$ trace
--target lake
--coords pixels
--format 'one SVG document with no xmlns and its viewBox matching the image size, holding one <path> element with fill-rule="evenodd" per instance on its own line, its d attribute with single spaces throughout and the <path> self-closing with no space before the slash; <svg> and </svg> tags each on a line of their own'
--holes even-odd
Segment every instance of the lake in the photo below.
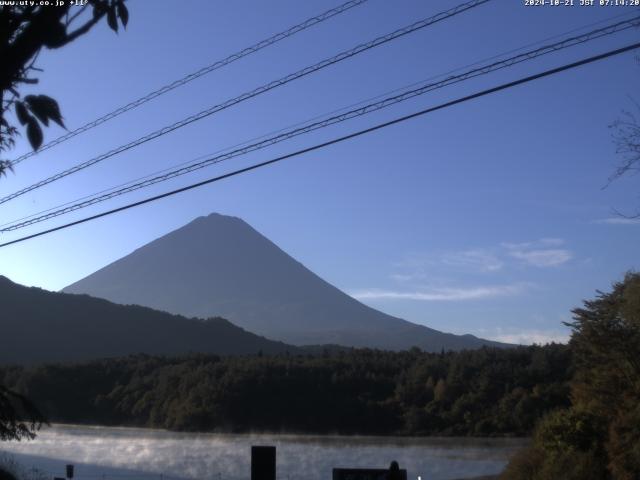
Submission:
<svg viewBox="0 0 640 480">
<path fill-rule="evenodd" d="M 56 425 L 43 429 L 33 442 L 5 442 L 0 445 L 5 461 L 13 459 L 27 469 L 36 468 L 49 477 L 64 476 L 64 465 L 74 463 L 76 480 L 175 480 L 179 479 L 226 480 L 248 479 L 250 475 L 250 446 L 255 445 L 275 445 L 277 449 L 277 474 L 279 479 L 330 480 L 332 467 L 355 467 L 386 468 L 392 460 L 397 460 L 402 468 L 408 469 L 408 479 L 445 480 L 498 473 L 503 469 L 511 455 L 528 442 L 524 439 L 412 438 L 397 437 L 327 436 L 275 434 L 200 434 L 168 432 L 159 430 Z"/>
</svg>

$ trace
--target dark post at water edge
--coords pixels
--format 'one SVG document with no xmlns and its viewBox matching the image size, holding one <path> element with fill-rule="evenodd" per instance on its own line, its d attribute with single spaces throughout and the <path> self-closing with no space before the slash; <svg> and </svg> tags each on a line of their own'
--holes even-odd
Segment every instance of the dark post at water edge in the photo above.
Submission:
<svg viewBox="0 0 640 480">
<path fill-rule="evenodd" d="M 400 469 L 397 461 L 392 461 L 388 469 L 369 469 L 333 468 L 333 480 L 407 480 L 407 473 L 405 469 Z M 276 446 L 251 446 L 251 480 L 276 480 Z"/>
<path fill-rule="evenodd" d="M 276 480 L 276 446 L 251 446 L 251 480 Z"/>
</svg>

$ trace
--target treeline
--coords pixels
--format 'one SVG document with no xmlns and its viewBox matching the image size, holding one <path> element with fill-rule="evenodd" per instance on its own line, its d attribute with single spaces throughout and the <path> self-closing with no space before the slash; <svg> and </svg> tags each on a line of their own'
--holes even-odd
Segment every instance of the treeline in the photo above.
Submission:
<svg viewBox="0 0 640 480">
<path fill-rule="evenodd" d="M 515 456 L 501 478 L 507 480 L 640 480 L 640 273 L 630 273 L 608 293 L 599 292 L 596 299 L 585 302 L 584 307 L 574 310 L 573 332 L 570 344 L 573 353 L 574 373 L 571 383 L 571 404 L 568 408 L 556 410 L 545 416 L 536 427 L 531 447 Z"/>
<path fill-rule="evenodd" d="M 566 345 L 550 345 L 504 349 L 484 348 L 479 350 L 433 354 L 415 349 L 403 352 L 368 350 L 337 351 L 316 355 L 295 355 L 226 357 L 198 355 L 175 358 L 140 355 L 79 364 L 0 368 L 0 382 L 30 398 L 52 422 L 151 427 L 187 431 L 251 431 L 365 434 L 498 436 L 530 434 L 537 420 L 549 411 L 569 405 L 570 351 Z"/>
</svg>

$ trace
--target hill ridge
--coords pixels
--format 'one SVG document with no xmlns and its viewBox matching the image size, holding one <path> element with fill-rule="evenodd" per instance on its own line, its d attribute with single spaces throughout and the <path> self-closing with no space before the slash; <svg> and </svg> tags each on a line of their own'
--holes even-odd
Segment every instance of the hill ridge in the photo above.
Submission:
<svg viewBox="0 0 640 480">
<path fill-rule="evenodd" d="M 0 338 L 0 363 L 28 363 L 77 361 L 141 353 L 161 355 L 174 355 L 192 353 L 209 353 L 222 355 L 297 352 L 298 348 L 253 334 L 220 317 L 203 319 L 180 316 L 137 305 L 120 305 L 101 298 L 94 298 L 85 294 L 72 294 L 48 291 L 37 287 L 26 287 L 13 282 L 6 277 L 0 275 L 0 298 L 2 302 L 2 326 L 3 334 Z"/>
</svg>

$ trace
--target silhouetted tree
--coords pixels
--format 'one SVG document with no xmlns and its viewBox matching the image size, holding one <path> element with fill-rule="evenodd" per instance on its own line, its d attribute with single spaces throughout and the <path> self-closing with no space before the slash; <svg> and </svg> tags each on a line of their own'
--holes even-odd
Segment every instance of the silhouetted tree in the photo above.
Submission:
<svg viewBox="0 0 640 480">
<path fill-rule="evenodd" d="M 637 480 L 640 469 L 640 273 L 628 273 L 623 282 L 616 283 L 610 293 L 598 292 L 597 299 L 584 302 L 584 307 L 573 310 L 575 321 L 569 324 L 573 329 L 570 345 L 573 353 L 575 373 L 572 382 L 571 408 L 559 410 L 547 416 L 538 424 L 532 447 L 527 452 L 515 457 L 501 478 L 511 480 L 590 480 Z"/>
<path fill-rule="evenodd" d="M 0 440 L 20 440 L 24 438 L 33 438 L 36 432 L 40 427 L 46 421 L 43 416 L 26 397 L 8 389 L 0 384 Z"/>
<path fill-rule="evenodd" d="M 14 5 L 0 5 L 0 154 L 13 147 L 20 130 L 7 119 L 7 113 L 13 110 L 18 121 L 25 131 L 32 148 L 37 150 L 43 142 L 43 134 L 41 125 L 48 126 L 50 120 L 64 127 L 62 115 L 57 102 L 52 98 L 43 94 L 21 97 L 20 90 L 23 85 L 39 83 L 34 73 L 40 71 L 35 64 L 38 55 L 43 48 L 58 49 L 76 40 L 88 32 L 105 17 L 110 28 L 118 32 L 118 20 L 126 27 L 129 15 L 123 0 L 89 0 L 82 6 L 75 6 L 69 1 L 59 5 L 43 6 L 36 2 L 18 2 Z M 0 440 L 30 438 L 44 421 L 43 417 L 27 398 L 0 385 Z M 0 177 L 12 168 L 10 162 L 0 158 Z"/>
<path fill-rule="evenodd" d="M 636 112 L 629 110 L 623 111 L 621 115 L 610 127 L 613 131 L 613 139 L 616 146 L 616 153 L 622 156 L 622 160 L 618 167 L 609 180 L 612 181 L 627 174 L 634 173 L 640 171 L 640 106 L 637 102 L 633 101 Z"/>
<path fill-rule="evenodd" d="M 623 111 L 618 119 L 617 119 L 610 125 L 613 141 L 616 148 L 616 152 L 621 158 L 617 168 L 609 178 L 608 184 L 626 175 L 636 174 L 640 169 L 640 104 L 635 99 L 631 98 L 632 105 L 631 109 Z M 640 218 L 640 206 L 635 214 L 627 215 L 619 215 L 629 218 Z M 638 62 L 640 65 L 640 57 L 637 57 Z"/>
<path fill-rule="evenodd" d="M 118 32 L 118 19 L 126 27 L 129 15 L 123 0 L 89 0 L 82 6 L 75 6 L 69 1 L 57 6 L 43 6 L 36 2 L 15 2 L 16 5 L 0 5 L 0 152 L 10 149 L 15 144 L 15 138 L 19 133 L 18 127 L 11 124 L 7 118 L 7 113 L 13 110 L 32 147 L 37 150 L 43 143 L 43 134 L 41 125 L 48 126 L 50 120 L 64 127 L 62 115 L 57 102 L 51 97 L 44 95 L 28 95 L 22 98 L 20 94 L 21 86 L 38 83 L 38 79 L 34 77 L 34 72 L 42 71 L 34 66 L 38 55 L 43 48 L 58 49 L 76 40 L 88 32 L 105 17 L 110 28 Z M 0 177 L 11 167 L 10 161 L 0 159 Z"/>
</svg>

